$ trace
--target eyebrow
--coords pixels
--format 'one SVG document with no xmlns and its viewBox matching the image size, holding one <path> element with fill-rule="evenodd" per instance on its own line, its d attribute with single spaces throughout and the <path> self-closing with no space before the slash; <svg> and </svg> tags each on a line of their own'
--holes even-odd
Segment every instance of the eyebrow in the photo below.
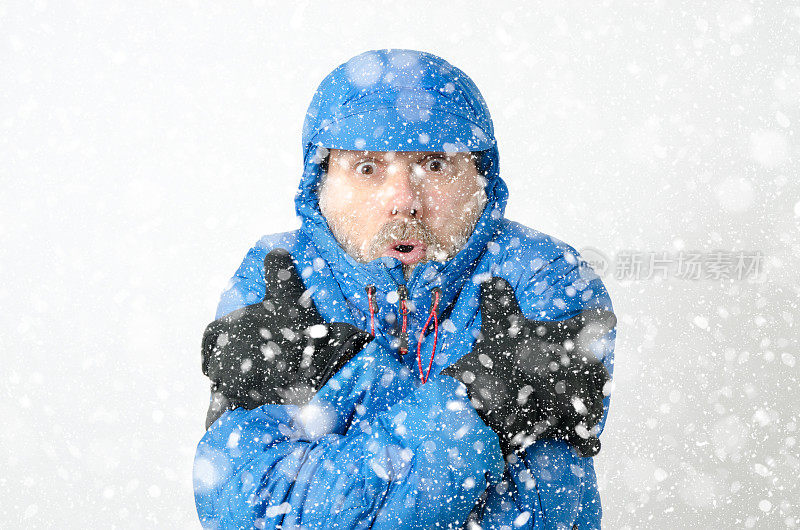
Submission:
<svg viewBox="0 0 800 530">
<path fill-rule="evenodd" d="M 374 151 L 366 150 L 362 151 L 352 150 L 345 150 L 346 153 L 340 162 L 352 166 L 365 162 L 373 162 L 383 164 L 390 164 L 395 160 L 386 160 L 385 156 L 390 152 L 383 151 Z M 421 163 L 428 159 L 437 158 L 444 160 L 450 163 L 454 162 L 455 157 L 452 153 L 433 151 L 431 152 L 422 152 L 417 156 L 411 158 L 412 163 Z M 409 153 L 400 151 L 394 153 Z"/>
<path fill-rule="evenodd" d="M 365 151 L 361 152 L 355 152 L 349 157 L 352 161 L 367 158 L 374 159 L 378 159 L 385 161 L 385 152 L 371 151 Z M 426 152 L 428 153 L 423 153 L 416 157 L 417 160 L 434 157 L 438 158 L 449 159 L 453 157 L 446 152 Z"/>
</svg>

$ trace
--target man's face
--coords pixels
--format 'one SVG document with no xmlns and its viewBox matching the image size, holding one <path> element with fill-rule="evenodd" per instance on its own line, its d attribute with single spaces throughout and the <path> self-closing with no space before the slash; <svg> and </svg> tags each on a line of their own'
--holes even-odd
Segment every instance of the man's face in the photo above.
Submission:
<svg viewBox="0 0 800 530">
<path fill-rule="evenodd" d="M 338 242 L 357 262 L 366 263 L 382 256 L 395 257 L 403 263 L 404 275 L 408 279 L 415 265 L 429 260 L 446 261 L 456 254 L 469 238 L 486 202 L 485 180 L 478 172 L 471 153 L 353 151 L 332 149 L 329 154 L 328 171 L 319 190 L 320 209 Z"/>
</svg>

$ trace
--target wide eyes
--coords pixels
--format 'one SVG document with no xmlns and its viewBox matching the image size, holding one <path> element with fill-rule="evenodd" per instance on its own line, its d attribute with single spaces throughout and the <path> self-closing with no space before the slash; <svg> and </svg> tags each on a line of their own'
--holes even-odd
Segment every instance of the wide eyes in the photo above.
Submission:
<svg viewBox="0 0 800 530">
<path fill-rule="evenodd" d="M 434 157 L 423 160 L 418 164 L 414 163 L 413 173 L 419 176 L 425 173 L 435 173 L 440 174 L 445 172 L 448 168 L 448 164 L 445 159 L 438 157 Z M 375 161 L 369 160 L 359 162 L 355 165 L 354 170 L 357 175 L 365 176 L 369 176 L 377 174 L 381 170 Z"/>
<path fill-rule="evenodd" d="M 375 162 L 370 161 L 366 161 L 358 164 L 355 168 L 356 173 L 360 175 L 373 175 L 376 171 L 376 166 Z"/>
<path fill-rule="evenodd" d="M 432 158 L 423 162 L 422 166 L 425 171 L 430 172 L 441 172 L 445 170 L 446 163 L 443 159 L 439 158 Z"/>
</svg>

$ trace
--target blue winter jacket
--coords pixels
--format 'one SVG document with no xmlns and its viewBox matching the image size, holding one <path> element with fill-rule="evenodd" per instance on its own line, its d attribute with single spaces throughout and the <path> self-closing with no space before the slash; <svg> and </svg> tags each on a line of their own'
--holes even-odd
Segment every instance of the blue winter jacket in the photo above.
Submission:
<svg viewBox="0 0 800 530">
<path fill-rule="evenodd" d="M 567 442 L 542 439 L 527 447 L 518 458 L 504 462 L 496 434 L 482 422 L 465 395 L 463 384 L 439 372 L 470 351 L 480 328 L 479 284 L 492 276 L 502 276 L 514 286 L 522 311 L 531 320 L 564 320 L 590 308 L 613 309 L 604 285 L 570 245 L 503 217 L 509 191 L 499 175 L 498 154 L 490 113 L 475 84 L 462 72 L 435 55 L 407 50 L 381 50 L 362 53 L 336 69 L 323 80 L 309 107 L 303 132 L 304 171 L 295 201 L 302 228 L 263 237 L 251 248 L 221 297 L 215 319 L 265 297 L 263 258 L 276 246 L 289 250 L 320 314 L 328 321 L 346 322 L 371 331 L 366 286 L 375 285 L 375 338 L 329 381 L 304 409 L 279 404 L 227 411 L 208 429 L 198 445 L 194 470 L 194 488 L 198 515 L 205 528 L 360 529 L 453 528 L 524 529 L 599 528 L 601 505 L 592 458 L 580 458 Z M 338 245 L 319 210 L 315 190 L 326 148 L 420 151 L 481 151 L 488 201 L 466 246 L 446 263 L 432 261 L 417 266 L 407 283 L 399 259 L 382 257 L 364 265 L 356 262 Z M 441 288 L 438 335 L 430 380 L 421 385 L 416 354 L 418 337 L 431 311 L 433 287 Z M 408 317 L 409 355 L 397 356 L 397 289 L 406 284 L 411 302 Z M 615 331 L 596 343 L 596 351 L 612 374 Z M 434 343 L 429 329 L 422 339 L 421 358 L 429 361 Z M 606 396 L 601 433 L 610 403 Z"/>
</svg>

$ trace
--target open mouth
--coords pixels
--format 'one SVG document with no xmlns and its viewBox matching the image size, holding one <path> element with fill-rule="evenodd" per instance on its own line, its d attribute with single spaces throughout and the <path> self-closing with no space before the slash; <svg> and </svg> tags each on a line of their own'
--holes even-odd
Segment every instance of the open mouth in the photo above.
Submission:
<svg viewBox="0 0 800 530">
<path fill-rule="evenodd" d="M 420 261 L 425 257 L 427 248 L 423 242 L 416 240 L 393 241 L 387 248 L 383 255 L 394 257 L 406 265 L 416 263 Z"/>
</svg>

